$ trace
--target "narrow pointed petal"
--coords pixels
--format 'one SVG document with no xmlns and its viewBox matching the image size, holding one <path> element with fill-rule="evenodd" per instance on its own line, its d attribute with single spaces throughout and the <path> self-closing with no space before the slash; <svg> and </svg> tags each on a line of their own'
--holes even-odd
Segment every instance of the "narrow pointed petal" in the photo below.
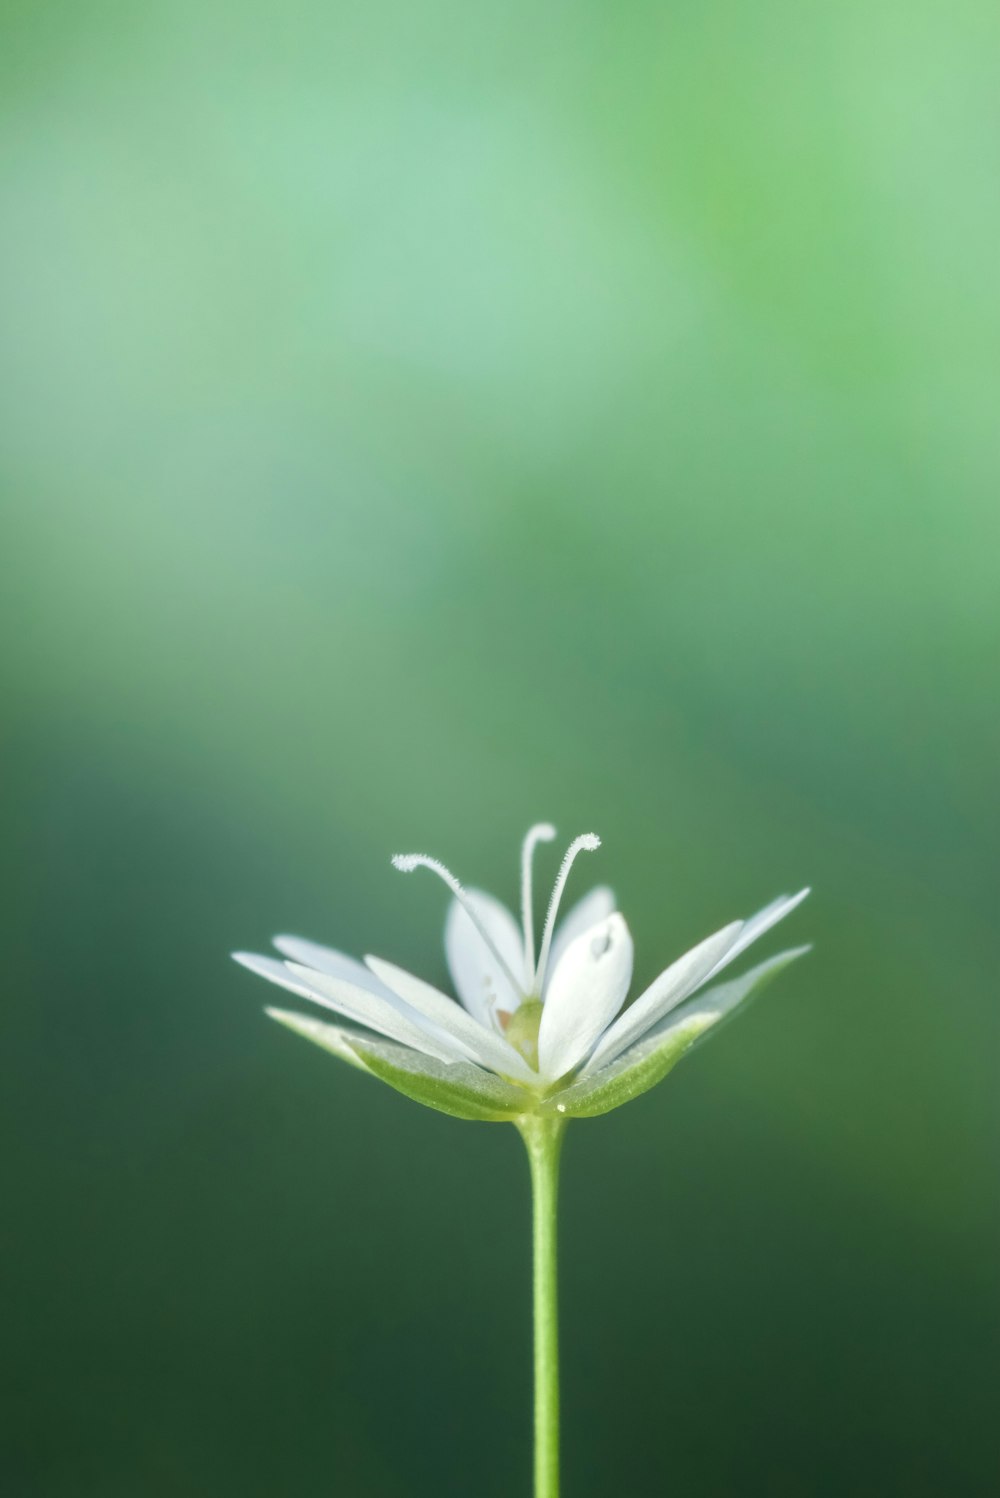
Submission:
<svg viewBox="0 0 1000 1498">
<path fill-rule="evenodd" d="M 380 993 L 361 988 L 330 975 L 289 963 L 290 971 L 310 986 L 315 1001 L 335 1010 L 347 1018 L 395 1041 L 447 1062 L 476 1060 L 469 1046 L 455 1035 L 414 1009 L 393 991 L 384 999 Z"/>
<path fill-rule="evenodd" d="M 551 977 L 572 941 L 611 915 L 615 909 L 615 898 L 612 890 L 606 886 L 597 886 L 572 906 L 556 927 L 549 958 L 548 967 L 549 980 L 545 983 L 546 992 L 551 981 Z"/>
<path fill-rule="evenodd" d="M 643 994 L 632 1003 L 604 1035 L 584 1069 L 584 1075 L 589 1075 L 616 1057 L 692 993 L 705 980 L 738 939 L 744 923 L 736 921 L 709 937 L 685 954 L 663 972 Z"/>
<path fill-rule="evenodd" d="M 709 988 L 660 1023 L 610 1063 L 593 1074 L 586 1074 L 571 1086 L 557 1093 L 544 1106 L 544 1111 L 553 1111 L 568 1117 L 593 1117 L 610 1111 L 655 1086 L 705 1033 L 717 1026 L 791 962 L 811 949 L 807 946 L 782 952 L 732 981 Z"/>
<path fill-rule="evenodd" d="M 549 982 L 538 1037 L 539 1071 L 543 1078 L 556 1080 L 578 1065 L 620 1009 L 628 990 L 633 966 L 633 942 L 623 917 L 616 912 L 571 942 Z"/>
<path fill-rule="evenodd" d="M 415 976 L 382 959 L 369 956 L 365 960 L 377 979 L 420 1015 L 445 1031 L 467 1050 L 470 1059 L 502 1076 L 512 1076 L 528 1082 L 537 1082 L 538 1078 L 517 1051 L 497 1033 L 481 1024 L 453 999 Z"/>
<path fill-rule="evenodd" d="M 448 965 L 456 991 L 466 1009 L 484 1026 L 491 1026 L 495 1010 L 511 1012 L 517 1008 L 523 996 L 512 984 L 460 903 L 453 899 L 448 912 L 445 929 L 445 948 Z M 524 962 L 521 931 L 508 909 L 483 890 L 466 890 L 466 895 L 507 965 L 515 973 L 521 972 Z"/>
<path fill-rule="evenodd" d="M 524 1095 L 519 1089 L 472 1065 L 459 1062 L 448 1065 L 408 1048 L 320 1021 L 310 1016 L 269 1008 L 268 1015 L 291 1030 L 358 1068 L 384 1081 L 401 1093 L 433 1109 L 461 1119 L 481 1121 L 508 1121 L 525 1108 Z"/>
<path fill-rule="evenodd" d="M 241 953 L 233 955 L 243 966 L 288 990 L 326 1008 L 334 1010 L 353 1022 L 374 1030 L 392 1039 L 445 1061 L 468 1060 L 466 1050 L 458 1042 L 429 1033 L 415 1014 L 407 1014 L 404 1005 L 394 998 L 392 1002 L 346 981 L 293 963 L 286 964 L 269 957 Z"/>
<path fill-rule="evenodd" d="M 286 964 L 273 957 L 241 951 L 231 953 L 233 960 L 255 974 L 301 997 L 313 1000 L 314 996 L 308 984 L 293 977 Z"/>
<path fill-rule="evenodd" d="M 358 987 L 389 997 L 389 992 L 362 962 L 342 952 L 303 938 L 291 935 L 280 935 L 273 938 L 273 944 L 284 957 L 301 965 L 347 981 Z"/>
<path fill-rule="evenodd" d="M 810 888 L 806 887 L 793 896 L 779 896 L 743 923 L 743 927 L 737 940 L 716 965 L 710 977 L 727 966 L 753 943 L 800 905 L 810 892 Z"/>
</svg>

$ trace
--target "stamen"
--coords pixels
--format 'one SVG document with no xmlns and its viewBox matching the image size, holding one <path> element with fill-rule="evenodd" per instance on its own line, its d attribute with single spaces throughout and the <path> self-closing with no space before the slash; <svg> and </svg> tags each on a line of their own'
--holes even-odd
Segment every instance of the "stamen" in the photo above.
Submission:
<svg viewBox="0 0 1000 1498">
<path fill-rule="evenodd" d="M 411 872 L 420 867 L 425 867 L 438 875 L 460 903 L 515 992 L 519 994 L 523 992 L 523 985 L 514 975 L 486 929 L 467 894 L 459 882 L 441 862 L 429 856 L 420 854 L 401 854 L 392 856 L 392 866 L 403 872 Z"/>
<path fill-rule="evenodd" d="M 534 850 L 539 842 L 551 842 L 557 833 L 551 824 L 541 823 L 533 826 L 525 838 L 522 848 L 521 871 L 521 909 L 525 951 L 525 987 L 529 990 L 533 983 L 535 958 L 532 877 L 532 865 Z"/>
<path fill-rule="evenodd" d="M 534 979 L 533 992 L 540 996 L 559 907 L 570 870 L 578 854 L 582 851 L 593 851 L 600 847 L 601 841 L 596 834 L 584 834 L 574 840 L 567 851 L 557 876 L 547 912 L 538 964 Z"/>
</svg>

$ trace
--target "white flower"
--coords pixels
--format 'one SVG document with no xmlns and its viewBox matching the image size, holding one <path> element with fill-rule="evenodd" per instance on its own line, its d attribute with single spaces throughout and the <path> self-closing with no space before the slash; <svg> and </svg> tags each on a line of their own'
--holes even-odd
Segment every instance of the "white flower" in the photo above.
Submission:
<svg viewBox="0 0 1000 1498">
<path fill-rule="evenodd" d="M 366 956 L 363 962 L 298 937 L 280 936 L 273 941 L 284 960 L 244 953 L 233 954 L 239 963 L 346 1021 L 335 1025 L 285 1010 L 267 1009 L 272 1017 L 421 1102 L 461 1117 L 509 1120 L 528 1113 L 590 1115 L 605 1112 L 654 1085 L 698 1038 L 779 969 L 809 948 L 787 950 L 733 981 L 702 990 L 738 956 L 800 903 L 809 891 L 777 898 L 750 919 L 727 924 L 674 962 L 623 1011 L 632 973 L 634 944 L 609 888 L 595 887 L 557 924 L 563 892 L 576 856 L 601 846 L 595 834 L 579 836 L 569 847 L 556 878 L 536 956 L 533 916 L 532 867 L 535 846 L 556 836 L 549 824 L 531 828 L 521 850 L 521 926 L 503 904 L 484 892 L 464 889 L 442 863 L 420 854 L 399 855 L 392 862 L 405 873 L 425 866 L 445 881 L 453 896 L 445 924 L 445 952 L 459 1001 L 383 959 Z"/>
</svg>

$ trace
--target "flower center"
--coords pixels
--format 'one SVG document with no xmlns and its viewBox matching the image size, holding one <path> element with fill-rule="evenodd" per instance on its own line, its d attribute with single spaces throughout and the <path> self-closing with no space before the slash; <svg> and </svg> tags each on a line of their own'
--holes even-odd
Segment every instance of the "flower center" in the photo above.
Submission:
<svg viewBox="0 0 1000 1498">
<path fill-rule="evenodd" d="M 520 1054 L 534 1070 L 538 1070 L 538 1038 L 543 1009 L 542 1000 L 535 998 L 530 998 L 521 1003 L 513 1013 L 507 1016 L 504 1028 L 505 1038 Z M 500 1023 L 504 1023 L 503 1016 Z"/>
</svg>

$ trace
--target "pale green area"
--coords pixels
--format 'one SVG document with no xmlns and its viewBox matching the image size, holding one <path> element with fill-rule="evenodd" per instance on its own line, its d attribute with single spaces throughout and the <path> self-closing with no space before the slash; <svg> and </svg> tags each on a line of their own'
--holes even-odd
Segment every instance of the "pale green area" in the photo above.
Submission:
<svg viewBox="0 0 1000 1498">
<path fill-rule="evenodd" d="M 537 1116 L 524 1118 L 519 1125 L 527 1152 L 532 1187 L 532 1269 L 534 1444 L 534 1498 L 560 1498 L 560 1382 L 558 1288 L 558 1200 L 560 1165 L 566 1125 L 556 1117 L 542 1118 Z"/>
<path fill-rule="evenodd" d="M 519 838 L 537 817 L 605 839 L 585 873 L 614 884 L 633 932 L 640 985 L 709 931 L 808 881 L 816 892 L 759 955 L 812 940 L 816 950 L 634 1108 L 570 1130 L 563 1195 L 565 1493 L 975 1498 L 991 1487 L 995 1334 L 1000 376 L 997 17 L 985 0 L 942 3 L 478 6 L 99 2 L 0 7 L 0 624 L 4 669 L 5 1155 L 13 1253 L 4 1341 L 13 1393 L 0 1488 L 22 1498 L 272 1497 L 505 1498 L 528 1489 L 530 1441 L 527 1184 L 514 1132 L 441 1120 L 266 1023 L 264 986 L 225 958 L 284 929 L 383 956 L 442 983 L 443 890 L 394 873 L 390 853 L 423 848 L 513 902 Z"/>
</svg>

